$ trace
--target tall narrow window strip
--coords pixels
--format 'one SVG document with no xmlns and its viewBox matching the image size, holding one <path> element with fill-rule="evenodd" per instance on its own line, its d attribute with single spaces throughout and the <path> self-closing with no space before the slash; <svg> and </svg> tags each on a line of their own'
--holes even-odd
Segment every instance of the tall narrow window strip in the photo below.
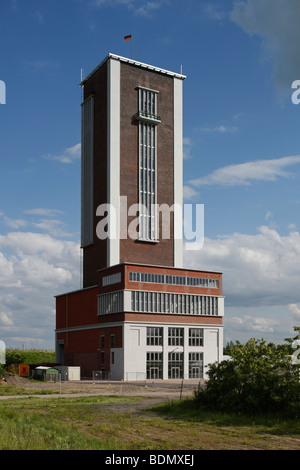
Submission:
<svg viewBox="0 0 300 470">
<path fill-rule="evenodd" d="M 140 213 L 139 226 L 139 239 L 150 240 L 156 241 L 157 236 L 156 223 L 157 223 L 156 206 L 156 125 L 149 122 L 140 121 L 139 126 L 139 209 Z M 140 95 L 139 104 L 140 108 L 139 113 L 148 116 L 156 115 L 156 93 L 143 89 L 139 90 Z"/>
</svg>

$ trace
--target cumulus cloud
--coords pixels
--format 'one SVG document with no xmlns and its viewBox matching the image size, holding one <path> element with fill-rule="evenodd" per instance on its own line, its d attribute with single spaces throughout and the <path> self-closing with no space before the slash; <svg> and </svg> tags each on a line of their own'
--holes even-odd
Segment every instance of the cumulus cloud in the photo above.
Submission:
<svg viewBox="0 0 300 470">
<path fill-rule="evenodd" d="M 46 234 L 26 232 L 13 232 L 0 236 L 0 331 L 1 339 L 6 342 L 7 347 L 19 347 L 25 343 L 26 347 L 54 347 L 55 311 L 55 303 L 54 296 L 66 292 L 80 288 L 80 249 L 79 244 L 69 241 L 58 240 Z"/>
<path fill-rule="evenodd" d="M 300 155 L 288 156 L 277 159 L 261 160 L 247 162 L 239 164 L 233 164 L 215 170 L 209 175 L 188 181 L 190 185 L 196 186 L 221 185 L 225 186 L 248 185 L 255 182 L 268 181 L 275 181 L 279 178 L 287 178 L 292 176 L 292 172 L 287 172 L 284 168 L 300 163 Z"/>
<path fill-rule="evenodd" d="M 224 289 L 227 305 L 243 307 L 256 307 L 295 304 L 300 302 L 299 282 L 300 274 L 300 232 L 292 232 L 285 236 L 281 236 L 277 231 L 263 225 L 255 235 L 237 233 L 214 240 L 205 238 L 204 247 L 198 251 L 185 251 L 185 265 L 195 269 L 203 269 L 219 271 L 224 273 Z"/>
<path fill-rule="evenodd" d="M 190 251 L 184 251 L 184 266 L 191 269 L 223 272 L 223 294 L 225 298 L 224 337 L 226 341 L 234 340 L 246 341 L 251 337 L 263 337 L 271 341 L 283 342 L 286 337 L 293 337 L 293 327 L 299 325 L 300 313 L 300 293 L 299 289 L 300 267 L 300 232 L 291 232 L 286 236 L 282 236 L 274 229 L 262 225 L 255 235 L 236 233 L 216 239 L 206 239 L 202 249 Z"/>
<path fill-rule="evenodd" d="M 226 319 L 226 324 L 231 328 L 236 331 L 240 331 L 242 330 L 250 333 L 254 332 L 263 333 L 274 333 L 275 329 L 278 324 L 278 320 L 273 318 L 267 318 L 262 316 L 246 315 L 245 316 L 235 317 L 234 316 Z"/>
<path fill-rule="evenodd" d="M 299 27 L 300 17 L 300 5 L 299 0 L 249 0 L 245 1 L 235 1 L 230 19 L 250 35 L 256 35 L 262 38 L 262 55 L 264 59 L 272 60 L 273 64 L 273 77 L 275 85 L 282 89 L 289 90 L 293 81 L 300 78 L 300 64 L 299 60 L 300 50 L 300 31 Z"/>
</svg>

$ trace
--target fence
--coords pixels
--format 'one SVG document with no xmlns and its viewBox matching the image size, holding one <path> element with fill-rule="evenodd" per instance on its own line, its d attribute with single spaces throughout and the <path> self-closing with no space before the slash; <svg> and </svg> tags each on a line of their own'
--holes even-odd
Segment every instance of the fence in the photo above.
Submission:
<svg viewBox="0 0 300 470">
<path fill-rule="evenodd" d="M 92 371 L 92 376 L 93 380 L 110 380 L 111 378 L 111 373 L 108 371 Z"/>
</svg>

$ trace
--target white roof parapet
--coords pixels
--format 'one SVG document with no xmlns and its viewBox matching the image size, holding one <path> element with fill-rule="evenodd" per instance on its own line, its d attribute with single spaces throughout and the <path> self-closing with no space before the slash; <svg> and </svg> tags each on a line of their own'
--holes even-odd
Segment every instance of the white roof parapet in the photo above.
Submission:
<svg viewBox="0 0 300 470">
<path fill-rule="evenodd" d="M 173 72 L 157 67 L 147 64 L 131 59 L 126 58 L 121 56 L 110 53 L 92 70 L 92 71 L 87 77 L 83 79 L 79 85 L 80 86 L 84 86 L 85 82 L 99 69 L 100 69 L 103 64 L 109 59 L 113 59 L 128 63 L 129 64 L 148 69 L 149 70 L 174 77 L 184 80 L 187 76 L 177 73 Z"/>
</svg>

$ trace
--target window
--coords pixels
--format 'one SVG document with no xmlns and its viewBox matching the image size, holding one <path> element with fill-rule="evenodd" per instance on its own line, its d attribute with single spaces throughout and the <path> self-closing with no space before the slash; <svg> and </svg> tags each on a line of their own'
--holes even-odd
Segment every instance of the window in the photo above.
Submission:
<svg viewBox="0 0 300 470">
<path fill-rule="evenodd" d="M 147 327 L 147 345 L 162 345 L 163 343 L 163 328 L 157 327 Z"/>
<path fill-rule="evenodd" d="M 146 368 L 147 378 L 148 379 L 162 379 L 163 377 L 163 368 L 162 353 L 158 352 L 147 352 Z"/>
<path fill-rule="evenodd" d="M 105 353 L 103 350 L 101 353 L 101 363 L 104 364 L 105 360 Z"/>
<path fill-rule="evenodd" d="M 102 285 L 105 286 L 110 285 L 121 282 L 121 273 L 114 273 L 116 274 L 107 275 L 109 276 L 104 276 L 102 279 Z"/>
<path fill-rule="evenodd" d="M 103 334 L 101 337 L 101 348 L 104 348 L 105 344 L 105 337 Z"/>
<path fill-rule="evenodd" d="M 218 315 L 218 297 L 195 295 L 181 294 L 158 292 L 131 291 L 131 311 L 141 312 L 173 314 L 202 315 Z"/>
<path fill-rule="evenodd" d="M 171 346 L 183 346 L 184 342 L 184 329 L 182 328 L 169 328 L 168 331 L 168 345 Z"/>
<path fill-rule="evenodd" d="M 114 348 L 115 346 L 115 335 L 113 335 L 115 334 L 111 335 L 111 348 Z"/>
<path fill-rule="evenodd" d="M 174 379 L 183 378 L 183 353 L 176 352 L 172 352 L 168 354 L 168 378 L 170 379 Z"/>
<path fill-rule="evenodd" d="M 107 314 L 112 313 L 119 312 L 123 310 L 123 293 L 121 292 L 114 292 L 110 293 L 104 294 L 98 296 L 98 314 Z"/>
<path fill-rule="evenodd" d="M 201 328 L 190 328 L 189 331 L 189 346 L 203 346 L 203 329 Z"/>
<path fill-rule="evenodd" d="M 114 352 L 111 352 L 111 364 L 114 364 Z"/>
<path fill-rule="evenodd" d="M 157 92 L 140 88 L 139 91 L 139 109 L 138 116 L 140 121 L 139 124 L 139 239 L 150 240 L 156 241 L 157 237 L 157 230 L 156 226 L 157 222 L 156 203 L 156 125 L 160 120 L 156 113 L 157 101 Z"/>
<path fill-rule="evenodd" d="M 219 288 L 219 279 L 213 279 L 196 277 L 182 276 L 178 276 L 159 274 L 146 273 L 134 272 L 129 272 L 129 280 L 133 282 L 137 282 L 158 283 L 174 285 L 181 285 L 194 286 L 204 288 Z"/>
<path fill-rule="evenodd" d="M 195 352 L 193 353 L 189 353 L 189 377 L 190 379 L 195 378 L 203 378 L 203 353 Z"/>
</svg>

